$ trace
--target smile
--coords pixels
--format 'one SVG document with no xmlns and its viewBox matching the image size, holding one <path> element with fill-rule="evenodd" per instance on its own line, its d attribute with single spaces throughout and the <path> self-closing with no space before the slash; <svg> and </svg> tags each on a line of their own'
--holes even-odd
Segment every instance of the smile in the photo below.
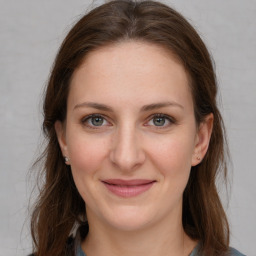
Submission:
<svg viewBox="0 0 256 256">
<path fill-rule="evenodd" d="M 144 180 L 140 179 L 134 180 L 128 180 L 114 179 L 110 179 L 108 180 L 104 180 L 102 181 L 105 186 L 109 191 L 118 196 L 126 198 L 133 197 L 143 193 L 150 189 L 156 181 L 154 180 Z"/>
</svg>

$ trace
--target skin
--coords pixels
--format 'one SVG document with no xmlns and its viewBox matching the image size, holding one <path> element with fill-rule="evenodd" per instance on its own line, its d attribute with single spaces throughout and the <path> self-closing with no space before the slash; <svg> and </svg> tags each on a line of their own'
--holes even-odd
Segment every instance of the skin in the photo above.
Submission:
<svg viewBox="0 0 256 256">
<path fill-rule="evenodd" d="M 189 177 L 191 166 L 197 165 L 204 156 L 207 150 L 211 133 L 213 118 L 211 114 L 198 126 L 195 121 L 192 96 L 189 86 L 189 78 L 181 63 L 174 57 L 172 53 L 156 45 L 133 41 L 129 41 L 103 47 L 88 54 L 82 64 L 74 73 L 72 78 L 67 107 L 67 117 L 65 123 L 56 122 L 55 127 L 63 155 L 68 157 L 75 183 L 79 192 L 86 203 L 86 209 L 90 230 L 88 236 L 81 246 L 87 255 L 149 255 L 189 255 L 197 243 L 187 236 L 182 227 L 182 195 Z M 107 179 L 148 179 L 156 181 L 150 189 L 138 196 L 127 198 L 120 197 L 108 191 L 101 181 Z M 90 114 L 98 114 L 102 118 L 99 126 L 95 126 L 96 118 L 90 118 Z M 89 106 L 88 103 L 105 104 L 109 109 L 105 109 L 94 104 Z M 160 127 L 155 114 L 165 114 L 160 119 Z M 151 104 L 163 104 L 169 103 L 165 106 L 155 105 L 153 109 Z"/>
</svg>

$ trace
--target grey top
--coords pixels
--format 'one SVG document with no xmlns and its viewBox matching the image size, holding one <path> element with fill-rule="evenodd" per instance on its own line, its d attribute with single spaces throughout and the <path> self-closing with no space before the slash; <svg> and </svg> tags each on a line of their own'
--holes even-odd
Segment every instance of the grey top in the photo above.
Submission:
<svg viewBox="0 0 256 256">
<path fill-rule="evenodd" d="M 83 251 L 81 247 L 82 246 L 79 246 L 77 251 L 76 256 L 86 256 L 86 255 Z"/>
<path fill-rule="evenodd" d="M 78 248 L 76 256 L 86 256 L 86 255 L 83 251 L 80 245 L 79 248 Z M 189 256 L 197 256 L 198 255 L 197 252 L 197 246 Z M 238 255 L 242 255 L 240 254 L 234 254 L 234 256 Z"/>
<path fill-rule="evenodd" d="M 229 254 L 227 255 L 232 256 L 245 256 L 245 255 L 240 253 L 240 252 L 235 249 L 231 247 L 230 246 Z M 199 251 L 200 244 L 198 244 L 189 256 L 200 256 Z M 85 254 L 81 254 L 84 256 L 84 255 L 86 256 Z"/>
<path fill-rule="evenodd" d="M 230 256 L 245 256 L 245 255 L 240 253 L 240 252 L 233 248 L 230 248 Z M 80 245 L 79 244 L 77 251 L 76 256 L 86 256 L 86 255 L 83 251 Z M 199 246 L 198 244 L 189 256 L 199 256 L 198 252 Z"/>
<path fill-rule="evenodd" d="M 75 254 L 77 256 L 86 256 L 86 255 L 83 251 L 81 247 L 81 241 L 85 238 L 88 233 L 89 229 L 88 222 L 87 225 L 84 226 L 85 230 L 81 229 L 77 231 L 75 238 L 74 244 Z M 246 256 L 235 249 L 230 247 L 229 253 L 228 256 Z M 198 244 L 194 249 L 189 256 L 200 256 L 199 250 L 200 248 L 200 243 L 198 243 Z M 82 234 L 81 232 L 83 230 Z"/>
</svg>

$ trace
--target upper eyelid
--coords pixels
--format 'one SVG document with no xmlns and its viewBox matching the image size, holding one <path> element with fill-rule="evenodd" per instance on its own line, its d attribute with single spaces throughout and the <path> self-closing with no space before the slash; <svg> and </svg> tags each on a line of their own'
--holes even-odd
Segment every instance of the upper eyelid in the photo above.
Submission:
<svg viewBox="0 0 256 256">
<path fill-rule="evenodd" d="M 173 117 L 167 114 L 159 113 L 155 113 L 157 114 L 151 114 L 153 115 L 149 116 L 148 120 L 152 120 L 150 119 L 157 117 L 162 117 L 167 119 L 171 121 L 172 122 L 176 122 L 176 119 Z"/>
<path fill-rule="evenodd" d="M 101 114 L 98 114 L 97 113 L 93 114 L 87 115 L 81 119 L 81 122 L 84 123 L 89 119 L 95 117 L 101 117 L 102 118 L 109 123 L 111 123 L 105 115 Z"/>
<path fill-rule="evenodd" d="M 93 117 L 101 117 L 107 120 L 108 119 L 105 115 L 96 113 L 92 113 L 94 114 L 85 115 L 87 116 L 82 117 L 82 121 L 85 120 L 86 120 Z"/>
<path fill-rule="evenodd" d="M 161 131 L 162 129 L 162 131 L 170 129 L 173 125 L 177 125 L 178 124 L 177 119 L 172 116 L 168 115 L 169 114 L 158 113 L 156 114 L 150 115 L 152 116 L 148 118 L 146 124 L 143 125 L 146 127 L 148 127 L 152 129 Z M 148 122 L 149 122 L 154 118 L 156 117 L 161 117 L 166 118 L 169 123 L 162 125 L 164 126 L 159 126 L 151 124 L 148 124 Z"/>
</svg>

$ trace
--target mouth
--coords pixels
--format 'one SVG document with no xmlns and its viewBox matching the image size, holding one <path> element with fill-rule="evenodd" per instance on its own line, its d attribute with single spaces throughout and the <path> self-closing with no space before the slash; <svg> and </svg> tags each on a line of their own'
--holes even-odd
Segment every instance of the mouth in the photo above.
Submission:
<svg viewBox="0 0 256 256">
<path fill-rule="evenodd" d="M 125 198 L 137 196 L 145 192 L 151 188 L 156 181 L 156 180 L 137 179 L 131 180 L 113 179 L 110 179 L 106 180 L 102 180 L 102 182 L 109 191 L 114 194 L 121 197 L 125 197 Z"/>
</svg>

